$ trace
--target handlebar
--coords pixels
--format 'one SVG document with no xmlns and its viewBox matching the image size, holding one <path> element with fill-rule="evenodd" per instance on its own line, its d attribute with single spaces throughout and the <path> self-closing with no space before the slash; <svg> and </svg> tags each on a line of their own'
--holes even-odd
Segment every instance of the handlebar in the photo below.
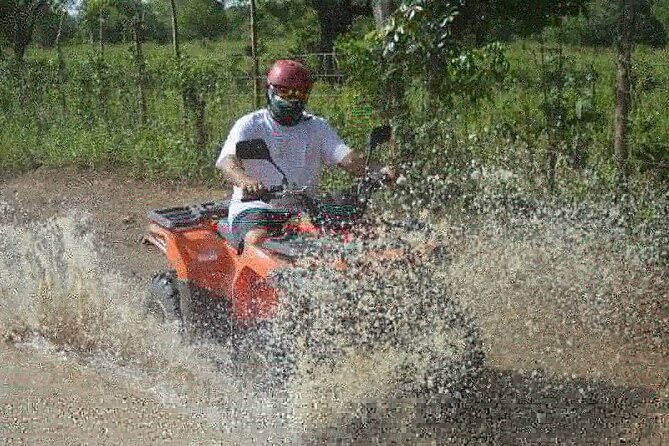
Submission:
<svg viewBox="0 0 669 446">
<path fill-rule="evenodd" d="M 241 198 L 241 202 L 247 202 L 259 200 L 267 202 L 273 200 L 297 196 L 304 197 L 306 196 L 306 187 L 300 188 L 285 188 L 282 186 L 273 186 L 268 189 L 266 189 L 255 195 Z"/>
<path fill-rule="evenodd" d="M 259 200 L 266 202 L 274 200 L 296 197 L 304 198 L 310 205 L 314 205 L 313 199 L 306 193 L 307 187 L 303 187 L 299 188 L 282 186 L 273 186 L 251 196 L 246 196 L 241 199 L 242 202 L 247 202 Z M 364 205 L 369 199 L 373 191 L 381 187 L 391 179 L 388 175 L 377 172 L 369 173 L 358 179 L 357 183 L 354 189 L 359 202 Z"/>
</svg>

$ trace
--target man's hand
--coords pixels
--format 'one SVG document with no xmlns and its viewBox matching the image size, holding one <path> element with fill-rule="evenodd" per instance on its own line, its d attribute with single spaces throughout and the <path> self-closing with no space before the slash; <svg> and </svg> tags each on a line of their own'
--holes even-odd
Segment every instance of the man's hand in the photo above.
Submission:
<svg viewBox="0 0 669 446">
<path fill-rule="evenodd" d="M 249 177 L 241 180 L 239 185 L 242 189 L 244 199 L 245 198 L 249 198 L 258 196 L 265 188 L 261 183 L 256 180 Z"/>
<path fill-rule="evenodd" d="M 394 182 L 398 175 L 394 167 L 388 166 L 381 166 L 378 162 L 372 161 L 369 166 L 366 166 L 365 159 L 362 155 L 356 152 L 350 152 L 339 164 L 339 166 L 352 176 L 357 177 L 363 177 L 369 172 L 378 172 L 392 182 Z"/>
<path fill-rule="evenodd" d="M 260 182 L 246 174 L 239 159 L 234 155 L 228 155 L 216 166 L 222 170 L 226 179 L 234 185 L 242 188 L 244 198 L 247 198 L 259 195 L 264 189 L 263 185 Z"/>
<path fill-rule="evenodd" d="M 346 171 L 346 172 L 355 177 L 363 177 L 366 173 L 364 156 L 356 152 L 350 152 L 338 165 Z M 400 184 L 405 179 L 394 166 L 382 166 L 375 162 L 371 162 L 369 168 L 371 172 L 378 172 L 383 178 L 384 182 L 391 184 Z"/>
<path fill-rule="evenodd" d="M 394 184 L 398 179 L 399 175 L 397 171 L 394 167 L 390 166 L 385 166 L 378 170 L 379 173 L 382 177 L 384 183 L 389 183 Z"/>
</svg>

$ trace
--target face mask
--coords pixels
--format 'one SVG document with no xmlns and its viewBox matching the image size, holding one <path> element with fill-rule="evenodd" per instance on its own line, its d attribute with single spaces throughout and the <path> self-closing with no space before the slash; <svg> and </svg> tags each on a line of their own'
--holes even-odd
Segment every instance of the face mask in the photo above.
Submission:
<svg viewBox="0 0 669 446">
<path fill-rule="evenodd" d="M 270 87 L 267 94 L 268 102 L 268 108 L 273 119 L 283 126 L 293 126 L 299 123 L 303 118 L 304 114 L 305 104 L 303 101 L 295 100 L 288 101 L 281 98 L 271 86 Z"/>
</svg>

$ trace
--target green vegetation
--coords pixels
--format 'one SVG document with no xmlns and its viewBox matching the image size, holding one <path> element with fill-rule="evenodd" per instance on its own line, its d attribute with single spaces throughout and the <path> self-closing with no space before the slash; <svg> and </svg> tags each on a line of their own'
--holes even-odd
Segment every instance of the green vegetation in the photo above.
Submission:
<svg viewBox="0 0 669 446">
<path fill-rule="evenodd" d="M 541 2 L 541 18 L 482 2 L 473 11 L 451 3 L 405 0 L 385 30 L 377 33 L 365 2 L 339 1 L 352 21 L 352 31 L 337 38 L 338 63 L 348 80 L 342 85 L 320 82 L 313 93 L 310 108 L 330 119 L 353 145 L 360 148 L 370 127 L 390 118 L 399 144 L 383 154 L 392 162 L 404 165 L 407 176 L 419 185 L 426 175 L 446 180 L 444 190 L 467 190 L 462 178 L 494 171 L 508 171 L 518 187 L 539 195 L 568 195 L 575 198 L 614 191 L 617 167 L 613 152 L 616 66 L 613 48 L 557 44 L 594 28 L 581 22 L 585 20 L 612 28 L 611 2 Z M 21 170 L 43 166 L 119 167 L 143 176 L 213 178 L 217 147 L 234 121 L 252 108 L 251 62 L 243 35 L 247 10 L 243 4 L 228 10 L 208 4 L 207 20 L 196 19 L 207 8 L 196 2 L 177 1 L 183 35 L 193 38 L 181 46 L 181 59 L 175 58 L 169 40 L 169 3 L 86 1 L 77 21 L 54 6 L 36 25 L 35 38 L 53 34 L 53 21 L 61 17 L 61 37 L 70 43 L 51 49 L 29 46 L 24 59 L 14 58 L 6 22 L 0 27 L 0 91 L 0 169 Z M 638 46 L 633 57 L 632 100 L 629 135 L 631 181 L 637 189 L 664 190 L 669 182 L 669 57 L 665 49 Z M 327 24 L 318 19 L 325 9 L 319 1 L 295 0 L 284 7 L 270 0 L 260 1 L 261 71 L 276 57 L 321 49 Z M 644 1 L 641 24 L 652 23 L 657 37 L 667 9 Z M 466 29 L 484 9 L 490 15 L 475 27 L 475 38 Z M 331 70 L 316 57 L 306 59 L 313 70 Z M 509 43 L 490 42 L 500 37 L 499 28 L 506 25 Z M 659 40 L 645 39 L 641 32 L 636 39 L 658 45 Z M 513 35 L 530 35 L 536 37 L 513 41 Z M 77 44 L 87 35 L 91 42 Z"/>
<path fill-rule="evenodd" d="M 149 121 L 145 127 L 138 124 L 132 54 L 123 44 L 108 48 L 102 64 L 91 47 L 65 47 L 66 81 L 59 82 L 57 56 L 52 52 L 40 50 L 31 51 L 27 65 L 20 73 L 12 70 L 10 62 L 4 62 L 0 91 L 2 106 L 0 137 L 0 164 L 3 169 L 23 169 L 45 164 L 52 165 L 73 164 L 85 166 L 120 165 L 142 172 L 171 176 L 209 175 L 217 144 L 237 118 L 252 108 L 251 87 L 245 76 L 249 68 L 249 59 L 238 56 L 243 42 L 192 43 L 184 47 L 188 60 L 186 73 L 207 78 L 200 87 L 207 99 L 207 121 L 208 141 L 206 147 L 195 148 L 193 132 L 182 127 L 178 79 L 169 46 L 151 45 L 146 49 L 149 102 Z M 426 121 L 419 88 L 413 85 L 413 95 L 405 97 L 415 112 L 411 122 L 416 144 L 411 153 L 418 155 L 434 149 L 441 154 L 435 160 L 466 165 L 473 160 L 540 176 L 550 142 L 543 111 L 542 70 L 555 69 L 541 64 L 541 48 L 538 43 L 518 42 L 506 48 L 509 71 L 502 85 L 474 104 L 459 85 L 448 108 Z M 564 104 L 568 127 L 561 135 L 559 167 L 568 178 L 585 169 L 596 171 L 601 179 L 610 183 L 613 170 L 611 147 L 614 103 L 614 62 L 613 51 L 571 47 L 563 50 Z M 639 48 L 635 55 L 634 113 L 632 119 L 632 162 L 637 172 L 654 179 L 667 179 L 669 156 L 669 109 L 669 55 L 666 50 Z M 355 112 L 376 105 L 381 80 L 367 67 L 369 88 L 354 81 L 341 87 L 318 83 L 310 106 L 332 120 L 346 137 L 360 144 L 374 121 L 362 122 Z M 344 66 L 355 64 L 355 58 L 340 58 Z M 193 85 L 193 79 L 182 80 Z M 278 55 L 281 47 L 272 50 Z"/>
</svg>

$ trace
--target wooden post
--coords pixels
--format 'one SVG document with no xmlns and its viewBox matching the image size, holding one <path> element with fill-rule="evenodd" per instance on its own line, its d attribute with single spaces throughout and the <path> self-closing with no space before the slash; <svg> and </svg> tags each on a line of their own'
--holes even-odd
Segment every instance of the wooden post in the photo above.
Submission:
<svg viewBox="0 0 669 446">
<path fill-rule="evenodd" d="M 251 18 L 250 16 L 251 36 L 251 51 L 253 67 L 252 71 L 253 79 L 253 105 L 256 110 L 259 106 L 259 89 L 260 91 L 259 82 L 259 70 L 257 52 L 257 41 L 256 18 L 256 4 L 255 0 L 250 0 L 250 10 Z"/>
<path fill-rule="evenodd" d="M 177 65 L 177 69 L 181 71 L 181 63 L 178 27 L 178 18 L 176 2 L 175 0 L 170 0 L 172 20 L 172 30 L 173 50 Z M 183 129 L 187 134 L 188 122 L 188 114 L 187 99 L 185 91 L 182 88 L 181 95 L 182 100 L 181 103 L 181 114 Z"/>
<path fill-rule="evenodd" d="M 64 19 L 67 13 L 65 9 L 63 9 L 60 14 L 59 24 L 54 46 L 56 47 L 58 66 L 59 92 L 60 100 L 63 113 L 65 113 L 66 109 L 65 84 L 66 79 L 65 72 L 65 63 L 61 45 L 61 39 Z"/>
<path fill-rule="evenodd" d="M 635 26 L 635 0 L 619 0 L 618 35 L 616 40 L 617 60 L 616 93 L 615 124 L 614 151 L 618 173 L 617 183 L 618 193 L 625 193 L 627 189 L 627 161 L 628 157 L 627 136 L 627 122 L 631 99 L 630 97 L 631 57 L 633 46 L 633 30 Z"/>
<path fill-rule="evenodd" d="M 99 21 L 98 35 L 99 41 L 99 50 L 100 58 L 102 59 L 104 54 L 103 31 L 103 26 L 104 20 L 103 15 L 104 5 L 100 6 L 98 21 Z"/>
<path fill-rule="evenodd" d="M 402 97 L 401 88 L 395 80 L 391 79 L 386 89 L 390 91 L 390 95 L 383 95 L 379 100 L 377 106 L 379 110 L 379 114 L 382 122 L 389 125 L 392 121 L 394 109 L 399 108 L 398 103 L 402 102 Z M 396 9 L 397 4 L 397 0 L 375 0 L 372 2 L 373 14 L 377 31 L 382 31 L 387 24 L 388 20 Z M 390 143 L 390 161 L 395 162 L 400 161 L 399 147 L 393 138 Z"/>
<path fill-rule="evenodd" d="M 139 114 L 139 121 L 142 126 L 146 125 L 147 121 L 147 105 L 145 87 L 145 63 L 142 46 L 143 38 L 143 29 L 145 17 L 145 10 L 140 0 L 135 5 L 135 13 L 133 31 L 135 55 L 135 60 L 137 72 L 137 95 Z"/>
<path fill-rule="evenodd" d="M 177 60 L 180 58 L 179 39 L 178 33 L 177 10 L 175 0 L 170 0 L 171 7 L 172 21 L 172 32 L 173 46 L 174 54 Z"/>
</svg>

